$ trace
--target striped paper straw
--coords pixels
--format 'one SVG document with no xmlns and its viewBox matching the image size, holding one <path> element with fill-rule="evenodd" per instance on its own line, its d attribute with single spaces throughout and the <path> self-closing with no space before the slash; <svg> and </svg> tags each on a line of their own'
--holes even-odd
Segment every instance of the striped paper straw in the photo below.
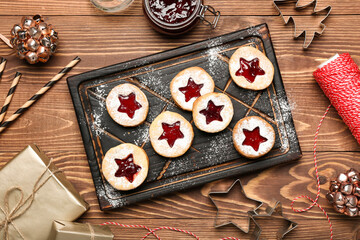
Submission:
<svg viewBox="0 0 360 240">
<path fill-rule="evenodd" d="M 20 108 L 11 116 L 4 122 L 0 125 L 0 133 L 3 131 L 12 123 L 22 114 L 29 109 L 29 107 L 37 101 L 42 96 L 58 81 L 76 65 L 81 59 L 78 57 L 76 57 L 63 69 L 46 84 Z"/>
<path fill-rule="evenodd" d="M 5 69 L 6 64 L 7 60 L 5 58 L 1 58 L 0 61 L 0 80 L 2 76 Z"/>
<path fill-rule="evenodd" d="M 4 43 L 8 45 L 9 48 L 13 49 L 13 47 L 10 41 L 10 40 L 0 33 L 0 38 Z"/>
<path fill-rule="evenodd" d="M 0 124 L 1 124 L 5 116 L 11 101 L 17 86 L 20 79 L 22 75 L 21 73 L 17 72 L 16 72 L 15 76 L 12 82 L 12 84 L 9 90 L 3 106 L 0 111 Z"/>
</svg>

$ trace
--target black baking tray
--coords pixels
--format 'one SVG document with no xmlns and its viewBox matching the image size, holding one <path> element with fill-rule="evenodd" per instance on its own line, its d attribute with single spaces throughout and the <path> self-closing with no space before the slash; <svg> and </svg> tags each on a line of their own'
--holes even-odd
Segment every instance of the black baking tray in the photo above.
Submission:
<svg viewBox="0 0 360 240">
<path fill-rule="evenodd" d="M 101 210 L 108 210 L 125 206 L 140 201 L 177 191 L 195 187 L 211 181 L 255 171 L 301 158 L 301 151 L 295 130 L 291 113 L 267 25 L 262 24 L 257 26 L 224 35 L 171 50 L 125 62 L 70 77 L 67 80 L 78 120 L 95 187 Z M 191 113 L 179 109 L 171 98 L 169 87 L 170 82 L 175 75 L 182 70 L 192 66 L 198 66 L 203 68 L 214 78 L 217 92 L 223 92 L 229 96 L 233 102 L 234 108 L 234 117 L 229 127 L 222 132 L 215 134 L 209 134 L 200 131 L 193 125 L 195 135 L 193 145 L 185 155 L 174 159 L 168 159 L 159 155 L 152 149 L 148 136 L 149 126 L 156 116 L 164 110 L 178 112 L 191 122 L 192 118 Z M 148 178 L 139 188 L 129 191 L 119 191 L 113 188 L 104 178 L 101 172 L 101 163 L 106 152 L 111 148 L 125 142 L 135 144 L 143 148 L 149 156 L 150 164 Z M 235 85 L 231 79 L 228 69 L 228 61 L 234 51 L 239 47 L 247 45 L 253 46 L 264 52 L 274 65 L 275 73 L 273 83 L 267 89 L 260 91 L 245 90 Z M 150 104 L 149 114 L 144 124 L 137 127 L 127 128 L 118 125 L 111 119 L 106 110 L 105 101 L 107 95 L 113 87 L 126 82 L 133 83 L 141 88 L 147 96 Z M 255 160 L 246 159 L 237 153 L 232 142 L 232 129 L 239 119 L 252 115 L 262 117 L 272 125 L 276 132 L 276 139 L 274 148 L 265 156 Z"/>
</svg>

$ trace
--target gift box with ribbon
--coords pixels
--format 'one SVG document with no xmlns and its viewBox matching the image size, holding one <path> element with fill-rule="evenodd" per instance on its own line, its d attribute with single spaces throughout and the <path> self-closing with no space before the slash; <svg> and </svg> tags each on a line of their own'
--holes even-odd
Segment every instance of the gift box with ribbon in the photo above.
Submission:
<svg viewBox="0 0 360 240">
<path fill-rule="evenodd" d="M 84 223 L 71 222 L 61 221 L 53 221 L 53 227 L 48 240 L 113 240 L 114 236 L 108 226 L 93 225 Z"/>
<path fill-rule="evenodd" d="M 59 171 L 49 158 L 45 154 L 40 151 L 36 145 L 29 145 L 21 152 L 6 164 L 0 171 L 0 239 L 9 240 L 28 240 L 32 239 L 41 240 L 47 240 L 54 220 L 59 219 L 69 221 L 73 221 L 80 217 L 88 208 L 88 204 L 86 203 L 61 171 Z"/>
</svg>

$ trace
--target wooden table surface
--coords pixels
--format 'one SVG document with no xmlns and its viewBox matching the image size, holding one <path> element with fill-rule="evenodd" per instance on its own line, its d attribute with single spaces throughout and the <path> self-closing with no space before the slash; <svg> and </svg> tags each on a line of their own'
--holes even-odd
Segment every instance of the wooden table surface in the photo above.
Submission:
<svg viewBox="0 0 360 240">
<path fill-rule="evenodd" d="M 20 106 L 69 61 L 78 54 L 83 60 L 70 74 L 72 75 L 181 46 L 262 23 L 268 23 L 287 93 L 292 107 L 293 117 L 303 153 L 302 159 L 296 162 L 240 177 L 249 196 L 269 204 L 274 200 L 280 200 L 283 204 L 285 216 L 299 223 L 299 227 L 287 235 L 285 239 L 329 239 L 329 226 L 322 212 L 317 207 L 307 213 L 297 214 L 291 210 L 290 203 L 293 198 L 301 194 L 316 195 L 315 175 L 313 161 L 313 136 L 319 121 L 329 103 L 313 78 L 312 73 L 319 64 L 336 53 L 349 52 L 358 64 L 360 64 L 360 10 L 360 0 L 319 0 L 317 9 L 332 5 L 333 9 L 329 18 L 325 21 L 327 28 L 322 36 L 316 39 L 307 51 L 302 50 L 302 40 L 293 40 L 293 29 L 291 25 L 285 26 L 275 9 L 271 0 L 205 0 L 205 3 L 213 6 L 222 13 L 218 28 L 213 31 L 200 24 L 190 33 L 178 38 L 168 38 L 157 33 L 148 25 L 142 12 L 140 0 L 135 0 L 134 4 L 125 12 L 114 15 L 105 14 L 94 8 L 88 0 L 49 0 L 45 1 L 11 0 L 1 0 L 0 9 L 0 33 L 9 37 L 9 32 L 13 24 L 20 22 L 21 16 L 39 13 L 45 16 L 46 20 L 56 26 L 60 37 L 60 46 L 56 55 L 48 64 L 31 66 L 16 58 L 4 44 L 0 43 L 0 55 L 8 59 L 6 71 L 0 83 L 0 100 L 3 101 L 16 71 L 24 73 L 9 110 L 10 114 Z M 207 195 L 211 191 L 227 189 L 234 179 L 227 179 L 207 184 L 201 187 L 150 200 L 108 213 L 100 212 L 78 125 L 65 78 L 53 87 L 50 91 L 13 125 L 0 136 L 0 161 L 2 166 L 28 144 L 35 143 L 50 157 L 54 158 L 56 165 L 61 169 L 89 203 L 92 208 L 79 220 L 94 223 L 101 223 L 105 221 L 115 221 L 126 224 L 144 224 L 152 228 L 160 226 L 171 226 L 193 231 L 202 239 L 217 239 L 230 236 L 248 239 L 250 235 L 243 234 L 237 228 L 230 226 L 216 229 L 213 227 L 216 210 Z M 359 146 L 334 109 L 332 107 L 319 136 L 318 149 L 319 170 L 321 178 L 321 194 L 319 202 L 328 212 L 333 223 L 334 239 L 351 239 L 360 224 L 359 218 L 352 219 L 335 213 L 324 198 L 329 185 L 329 179 L 338 173 L 353 167 L 360 169 L 360 159 Z M 140 239 L 147 231 L 140 229 L 128 229 L 112 227 L 116 239 Z M 308 12 L 299 12 L 297 18 L 303 27 L 313 28 L 315 17 L 308 16 Z M 272 239 L 280 226 L 277 221 L 266 224 L 263 236 Z M 159 234 L 163 239 L 192 239 L 184 234 L 162 230 Z M 309 204 L 304 202 L 296 205 L 303 208 Z"/>
</svg>

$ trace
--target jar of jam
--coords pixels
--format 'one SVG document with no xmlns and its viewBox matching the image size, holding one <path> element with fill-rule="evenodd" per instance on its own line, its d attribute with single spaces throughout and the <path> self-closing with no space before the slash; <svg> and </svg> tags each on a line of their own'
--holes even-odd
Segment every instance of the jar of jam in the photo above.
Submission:
<svg viewBox="0 0 360 240">
<path fill-rule="evenodd" d="M 203 0 L 143 0 L 143 8 L 145 16 L 147 17 L 152 27 L 159 32 L 170 35 L 179 35 L 184 33 L 190 30 L 197 25 L 200 21 L 214 29 L 217 25 L 220 16 L 220 12 L 215 10 L 213 7 L 207 5 L 203 5 Z M 206 13 L 209 13 L 213 16 L 211 20 L 207 19 L 209 17 L 208 14 L 205 18 Z"/>
</svg>

